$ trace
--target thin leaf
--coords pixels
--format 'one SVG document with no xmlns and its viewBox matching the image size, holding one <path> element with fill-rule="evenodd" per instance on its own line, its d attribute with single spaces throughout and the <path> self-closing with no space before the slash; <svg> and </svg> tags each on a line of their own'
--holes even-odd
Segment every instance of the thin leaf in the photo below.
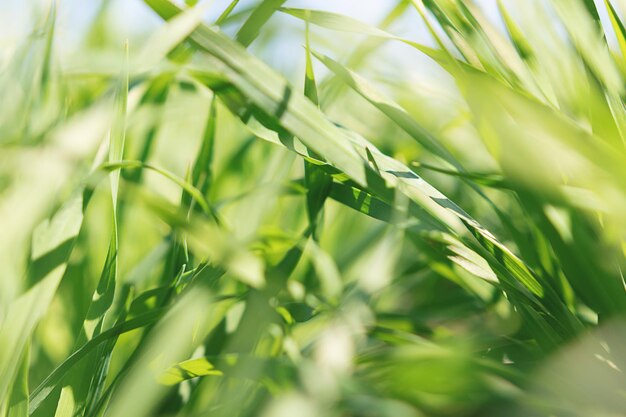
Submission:
<svg viewBox="0 0 626 417">
<path fill-rule="evenodd" d="M 247 47 L 258 37 L 260 30 L 277 10 L 284 4 L 286 0 L 263 0 L 260 5 L 255 8 L 252 13 L 237 33 L 235 38 L 238 42 Z"/>
<path fill-rule="evenodd" d="M 159 377 L 159 382 L 164 385 L 175 385 L 186 380 L 192 379 L 205 376 L 220 376 L 224 373 L 214 368 L 214 365 L 205 358 L 198 358 L 181 362 L 171 367 Z"/>
</svg>

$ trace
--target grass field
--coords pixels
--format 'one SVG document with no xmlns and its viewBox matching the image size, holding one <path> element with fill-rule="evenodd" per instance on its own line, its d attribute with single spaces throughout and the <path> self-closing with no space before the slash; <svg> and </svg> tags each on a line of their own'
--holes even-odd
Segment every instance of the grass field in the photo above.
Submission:
<svg viewBox="0 0 626 417">
<path fill-rule="evenodd" d="M 168 0 L 144 0 L 140 7 L 162 20 L 154 30 L 138 21 L 132 38 L 123 39 L 105 0 L 72 47 L 60 43 L 56 22 L 63 3 L 33 8 L 27 35 L 2 41 L 0 65 L 0 417 L 98 417 L 196 416 L 329 417 L 509 416 L 626 417 L 626 281 L 626 2 L 619 0 L 507 0 L 476 3 L 470 0 L 388 0 L 387 13 L 373 26 L 346 14 L 298 8 L 284 0 L 174 3 Z M 280 50 L 286 36 L 302 45 L 296 52 Z M 416 27 L 428 40 L 410 38 Z"/>
</svg>

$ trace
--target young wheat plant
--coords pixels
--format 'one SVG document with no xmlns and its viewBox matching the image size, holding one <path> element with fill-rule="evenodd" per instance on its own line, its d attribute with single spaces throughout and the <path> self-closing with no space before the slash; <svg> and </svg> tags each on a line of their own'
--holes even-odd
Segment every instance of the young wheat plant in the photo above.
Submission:
<svg viewBox="0 0 626 417">
<path fill-rule="evenodd" d="M 17 40 L 3 37 L 0 65 L 0 417 L 74 417 L 221 416 L 225 417 L 626 416 L 626 281 L 626 3 L 620 0 L 389 0 L 377 26 L 331 11 L 298 8 L 296 1 L 215 2 L 144 0 L 134 21 L 159 20 L 123 39 L 110 2 L 103 1 L 76 43 L 66 42 L 59 28 L 64 2 L 34 8 L 28 34 Z"/>
</svg>

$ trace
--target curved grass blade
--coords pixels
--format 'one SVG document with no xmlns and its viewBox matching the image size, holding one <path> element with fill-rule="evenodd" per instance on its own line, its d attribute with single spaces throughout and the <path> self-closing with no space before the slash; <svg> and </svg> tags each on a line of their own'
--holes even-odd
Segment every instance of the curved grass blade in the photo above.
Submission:
<svg viewBox="0 0 626 417">
<path fill-rule="evenodd" d="M 121 160 L 114 162 L 108 162 L 100 165 L 99 169 L 110 172 L 112 172 L 124 169 L 145 169 L 153 171 L 167 178 L 183 189 L 187 193 L 197 202 L 204 212 L 208 214 L 213 212 L 208 202 L 200 190 L 196 188 L 190 183 L 180 178 L 168 171 L 148 163 L 143 162 L 136 160 Z"/>
<path fill-rule="evenodd" d="M 371 54 L 385 42 L 385 38 L 375 37 L 369 37 L 356 47 L 352 53 L 346 59 L 346 66 L 353 69 L 360 67 Z M 333 75 L 321 81 L 319 90 L 324 92 L 322 103 L 323 108 L 332 105 L 345 89 L 345 83 L 338 80 Z M 400 1 L 382 20 L 378 26 L 383 30 L 387 28 L 404 15 L 404 13 L 409 5 L 409 1 Z"/>
<path fill-rule="evenodd" d="M 159 383 L 166 385 L 175 385 L 187 380 L 205 376 L 219 376 L 224 375 L 222 371 L 216 369 L 214 365 L 206 358 L 198 358 L 184 361 L 172 366 L 159 377 Z"/>
<path fill-rule="evenodd" d="M 475 183 L 493 188 L 502 189 L 511 189 L 511 186 L 507 184 L 505 178 L 500 174 L 459 172 L 419 162 L 414 162 L 410 165 L 420 168 L 423 168 L 427 170 L 457 177 L 465 178 Z"/>
<path fill-rule="evenodd" d="M 393 40 L 401 42 L 414 48 L 428 56 L 440 64 L 445 63 L 449 63 L 450 58 L 450 54 L 447 50 L 443 51 L 434 49 L 421 44 L 417 42 L 394 35 L 383 30 L 369 25 L 350 17 L 335 13 L 315 10 L 290 8 L 281 8 L 280 11 L 319 26 L 332 30 L 357 33 L 388 40 Z M 454 65 L 463 65 L 469 67 L 468 65 L 458 60 L 454 60 Z"/>
<path fill-rule="evenodd" d="M 362 77 L 328 57 L 319 53 L 313 52 L 314 56 L 355 91 L 377 108 L 391 120 L 421 145 L 433 154 L 439 157 L 457 169 L 462 169 L 461 165 L 451 153 L 429 132 L 417 123 L 401 106 L 384 96 Z"/>
<path fill-rule="evenodd" d="M 323 209 L 324 203 L 329 193 L 332 183 L 332 177 L 317 165 L 304 159 L 305 179 L 305 184 L 307 188 L 306 200 L 307 202 L 307 212 L 313 239 L 319 240 L 319 229 L 317 225 L 321 223 L 323 216 Z M 318 92 L 312 63 L 309 36 L 309 27 L 307 22 L 306 31 L 306 56 L 304 90 L 304 95 L 311 100 L 312 103 L 319 106 Z M 318 159 L 323 159 L 316 155 L 312 155 Z"/>
</svg>

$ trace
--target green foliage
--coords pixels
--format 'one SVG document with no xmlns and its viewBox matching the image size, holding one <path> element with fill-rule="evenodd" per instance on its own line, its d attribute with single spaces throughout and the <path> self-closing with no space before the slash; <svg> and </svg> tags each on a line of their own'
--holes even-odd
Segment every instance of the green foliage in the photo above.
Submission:
<svg viewBox="0 0 626 417">
<path fill-rule="evenodd" d="M 145 6 L 165 21 L 150 36 L 117 45 L 105 1 L 77 52 L 95 60 L 101 54 L 115 65 L 90 67 L 87 74 L 74 74 L 57 49 L 55 2 L 33 25 L 32 34 L 0 59 L 0 160 L 0 417 L 210 416 L 618 416 L 626 409 L 624 394 L 626 287 L 622 271 L 626 268 L 626 112 L 624 98 L 626 36 L 623 5 L 616 1 L 558 0 L 498 1 L 499 22 L 493 22 L 475 2 L 467 0 L 397 1 L 378 27 L 327 11 L 290 8 L 287 1 L 265 0 L 246 10 L 233 0 L 210 26 L 203 21 L 210 2 L 187 1 L 184 8 L 168 0 L 145 0 Z M 277 17 L 303 28 L 302 70 L 295 84 L 254 54 L 277 45 L 268 43 Z M 436 48 L 391 33 L 400 17 L 425 26 Z M 397 53 L 389 56 L 388 43 L 437 67 L 406 76 Z M 328 41 L 346 32 L 359 41 L 347 56 L 334 57 Z M 393 71 L 388 78 L 371 76 L 373 57 L 385 57 Z"/>
</svg>

